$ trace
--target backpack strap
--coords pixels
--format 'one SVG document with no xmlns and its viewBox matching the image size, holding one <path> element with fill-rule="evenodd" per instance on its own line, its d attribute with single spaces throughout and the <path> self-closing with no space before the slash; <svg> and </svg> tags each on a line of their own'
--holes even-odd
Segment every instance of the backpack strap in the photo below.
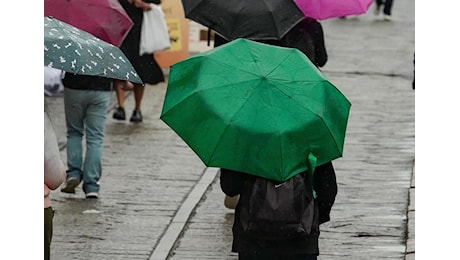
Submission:
<svg viewBox="0 0 460 260">
<path fill-rule="evenodd" d="M 314 171 L 317 165 L 317 157 L 315 156 L 310 152 L 309 152 L 307 160 L 308 173 L 307 176 L 308 179 L 311 184 L 313 194 L 313 198 L 316 199 L 317 197 L 317 195 L 314 189 Z"/>
</svg>

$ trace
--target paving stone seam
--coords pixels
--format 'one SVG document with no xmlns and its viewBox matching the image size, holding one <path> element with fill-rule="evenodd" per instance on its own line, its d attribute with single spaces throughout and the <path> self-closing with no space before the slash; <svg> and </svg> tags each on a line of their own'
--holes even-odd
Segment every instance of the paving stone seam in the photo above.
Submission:
<svg viewBox="0 0 460 260">
<path fill-rule="evenodd" d="M 152 253 L 149 260 L 166 260 L 175 243 L 179 237 L 188 221 L 192 213 L 206 192 L 208 188 L 213 182 L 218 172 L 218 168 L 206 167 L 201 178 L 194 187 L 183 202 L 165 231 L 159 240 Z"/>
</svg>

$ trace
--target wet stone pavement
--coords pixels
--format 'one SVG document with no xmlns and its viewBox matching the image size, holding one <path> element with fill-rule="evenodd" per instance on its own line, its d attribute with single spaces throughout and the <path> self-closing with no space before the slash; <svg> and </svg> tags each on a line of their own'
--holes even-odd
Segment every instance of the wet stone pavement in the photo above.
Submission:
<svg viewBox="0 0 460 260">
<path fill-rule="evenodd" d="M 415 182 L 413 172 L 415 160 L 415 92 L 412 87 L 414 41 L 414 0 L 394 1 L 392 22 L 386 22 L 373 14 L 373 5 L 365 15 L 322 21 L 329 61 L 322 71 L 352 102 L 343 157 L 334 161 L 339 190 L 331 215 L 331 221 L 321 226 L 320 247 L 320 260 L 350 259 L 354 260 L 385 259 L 415 259 L 414 229 L 415 211 L 414 200 Z M 138 124 L 111 119 L 112 110 L 108 112 L 104 146 L 100 198 L 96 200 L 86 200 L 80 186 L 75 195 L 61 193 L 58 189 L 52 192 L 52 203 L 56 211 L 52 252 L 52 260 L 173 259 L 238 259 L 231 251 L 233 212 L 223 206 L 224 194 L 220 191 L 217 168 L 207 168 L 179 137 L 159 119 L 166 88 L 166 82 L 153 86 L 146 86 L 143 108 L 144 123 Z M 44 97 L 58 133 L 62 158 L 66 159 L 63 97 Z M 125 102 L 128 118 L 134 106 L 133 97 L 129 96 Z M 115 104 L 115 96 L 113 92 L 112 109 Z"/>
</svg>

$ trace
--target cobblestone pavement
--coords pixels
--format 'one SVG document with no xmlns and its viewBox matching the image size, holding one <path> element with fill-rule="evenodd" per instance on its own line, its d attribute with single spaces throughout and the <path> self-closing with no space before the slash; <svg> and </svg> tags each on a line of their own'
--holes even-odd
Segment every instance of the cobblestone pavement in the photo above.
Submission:
<svg viewBox="0 0 460 260">
<path fill-rule="evenodd" d="M 413 58 L 415 41 L 414 0 L 394 1 L 392 22 L 387 22 L 373 14 L 373 5 L 365 15 L 322 21 L 330 60 L 322 71 L 352 102 L 343 157 L 334 161 L 338 180 L 339 192 L 331 214 L 331 221 L 321 226 L 320 249 L 320 260 L 349 259 L 415 259 L 415 182 L 413 169 L 415 161 L 415 124 L 414 91 L 411 85 L 413 73 Z M 86 200 L 80 186 L 75 195 L 64 194 L 58 190 L 52 192 L 53 206 L 56 211 L 52 253 L 52 260 L 89 259 L 105 260 L 121 259 L 238 259 L 231 251 L 233 212 L 223 206 L 224 196 L 219 187 L 217 168 L 207 168 L 179 137 L 159 119 L 167 83 L 153 86 L 147 86 L 143 103 L 144 122 L 140 124 L 116 121 L 110 117 L 113 111 L 109 111 L 106 127 L 100 197 L 98 200 Z M 65 129 L 62 97 L 44 97 L 55 124 L 62 150 L 62 156 L 65 161 Z M 125 104 L 129 116 L 134 105 L 133 97 L 129 96 Z"/>
</svg>

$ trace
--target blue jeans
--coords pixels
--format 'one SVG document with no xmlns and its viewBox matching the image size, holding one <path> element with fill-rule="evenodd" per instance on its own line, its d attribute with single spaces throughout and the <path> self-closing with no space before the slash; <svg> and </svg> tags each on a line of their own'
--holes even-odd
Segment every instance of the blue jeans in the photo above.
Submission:
<svg viewBox="0 0 460 260">
<path fill-rule="evenodd" d="M 100 187 L 98 182 L 101 177 L 102 169 L 102 151 L 104 135 L 104 130 L 107 112 L 110 102 L 111 91 L 78 90 L 65 88 L 64 93 L 65 114 L 67 130 L 67 163 L 68 167 L 67 174 L 68 177 L 75 177 L 83 181 L 83 191 L 86 193 L 99 191 Z M 82 142 L 84 133 L 86 141 L 86 150 L 83 154 L 83 146 Z"/>
</svg>

